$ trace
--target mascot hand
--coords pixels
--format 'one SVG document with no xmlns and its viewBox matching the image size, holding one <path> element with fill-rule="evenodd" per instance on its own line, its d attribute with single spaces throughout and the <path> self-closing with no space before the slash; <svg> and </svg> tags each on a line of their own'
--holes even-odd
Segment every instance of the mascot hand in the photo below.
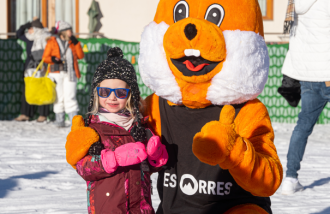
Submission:
<svg viewBox="0 0 330 214">
<path fill-rule="evenodd" d="M 206 124 L 199 133 L 196 134 L 193 140 L 192 150 L 195 155 L 200 161 L 213 166 L 219 164 L 221 168 L 225 169 L 229 169 L 234 167 L 240 163 L 243 158 L 246 147 L 245 143 L 241 137 L 236 133 L 234 121 L 235 117 L 235 109 L 231 105 L 227 105 L 223 107 L 220 116 L 220 121 L 212 121 Z"/>
<path fill-rule="evenodd" d="M 76 165 L 79 160 L 86 156 L 91 145 L 98 141 L 99 141 L 99 136 L 97 132 L 93 129 L 88 127 L 85 127 L 83 118 L 79 115 L 78 115 L 73 118 L 72 123 L 71 131 L 68 135 L 67 137 L 67 141 L 65 146 L 66 150 L 66 157 L 67 161 L 72 167 L 76 169 Z"/>
</svg>

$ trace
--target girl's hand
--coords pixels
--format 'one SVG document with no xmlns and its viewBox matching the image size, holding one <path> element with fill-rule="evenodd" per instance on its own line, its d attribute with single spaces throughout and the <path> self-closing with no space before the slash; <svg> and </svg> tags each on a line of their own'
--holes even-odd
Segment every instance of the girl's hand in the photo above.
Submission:
<svg viewBox="0 0 330 214">
<path fill-rule="evenodd" d="M 151 165 L 155 167 L 160 167 L 166 164 L 168 160 L 168 153 L 167 153 L 165 145 L 162 144 L 159 137 L 158 136 L 154 136 L 150 138 L 148 142 L 147 147 L 148 160 Z"/>
<path fill-rule="evenodd" d="M 62 62 L 62 60 L 54 56 L 51 57 L 53 63 L 57 64 L 61 64 Z"/>
<path fill-rule="evenodd" d="M 101 159 L 103 167 L 108 174 L 115 172 L 119 165 L 120 166 L 128 166 L 138 164 L 145 160 L 147 157 L 147 155 L 144 144 L 140 143 L 141 142 L 137 142 L 135 143 L 131 143 L 125 144 L 116 148 L 115 151 L 109 150 L 110 149 L 105 149 L 101 151 Z"/>
<path fill-rule="evenodd" d="M 114 152 L 116 159 L 117 162 L 119 166 L 128 166 L 138 164 L 140 163 L 147 158 L 147 154 L 146 152 L 145 145 L 140 142 L 135 142 L 137 143 L 131 143 L 125 144 L 117 148 L 116 149 Z"/>
<path fill-rule="evenodd" d="M 118 164 L 115 157 L 115 153 L 112 151 L 108 149 L 105 149 L 101 151 L 101 159 L 103 167 L 106 172 L 110 174 L 111 173 L 115 172 L 118 167 Z"/>
</svg>

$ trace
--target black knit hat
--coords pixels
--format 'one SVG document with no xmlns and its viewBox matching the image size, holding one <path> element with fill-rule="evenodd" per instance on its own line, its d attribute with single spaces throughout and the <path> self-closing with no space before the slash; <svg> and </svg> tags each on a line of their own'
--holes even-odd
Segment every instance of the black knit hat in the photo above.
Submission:
<svg viewBox="0 0 330 214">
<path fill-rule="evenodd" d="M 44 28 L 39 18 L 36 19 L 31 22 L 31 25 L 32 27 L 41 28 L 41 29 Z"/>
<path fill-rule="evenodd" d="M 121 49 L 117 47 L 113 48 L 110 48 L 107 53 L 107 59 L 100 63 L 95 71 L 91 87 L 91 96 L 90 103 L 88 108 L 88 112 L 91 112 L 94 103 L 94 91 L 98 84 L 100 84 L 103 80 L 110 79 L 119 79 L 127 83 L 131 90 L 132 98 L 134 105 L 134 113 L 136 120 L 138 124 L 132 131 L 133 138 L 137 141 L 144 141 L 146 138 L 145 129 L 141 125 L 141 120 L 139 117 L 140 113 L 139 111 L 140 93 L 137 81 L 136 73 L 134 67 L 130 62 L 123 58 L 123 53 Z"/>
</svg>

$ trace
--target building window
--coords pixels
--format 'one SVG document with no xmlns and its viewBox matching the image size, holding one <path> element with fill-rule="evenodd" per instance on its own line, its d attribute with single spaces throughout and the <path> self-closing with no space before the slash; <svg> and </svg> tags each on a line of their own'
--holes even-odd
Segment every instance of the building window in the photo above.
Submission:
<svg viewBox="0 0 330 214">
<path fill-rule="evenodd" d="M 263 18 L 265 20 L 273 20 L 273 0 L 258 0 Z"/>
<path fill-rule="evenodd" d="M 14 32 L 19 29 L 20 26 L 28 22 L 28 21 L 32 21 L 34 17 L 39 17 L 44 26 L 50 29 L 55 26 L 55 22 L 60 20 L 65 21 L 71 24 L 74 30 L 77 34 L 79 31 L 79 0 L 7 0 L 8 12 L 8 32 Z"/>
<path fill-rule="evenodd" d="M 58 20 L 64 21 L 68 23 L 72 26 L 72 29 L 75 29 L 75 17 L 76 19 L 75 12 L 76 14 L 75 8 L 76 8 L 75 4 L 75 0 L 56 0 L 55 9 L 55 17 L 56 21 L 60 21 Z"/>
<path fill-rule="evenodd" d="M 42 17 L 41 10 L 41 1 L 39 0 L 9 0 L 8 3 L 8 13 L 9 11 L 8 17 L 9 15 L 8 24 L 8 28 L 9 32 L 15 32 L 22 25 L 28 22 L 33 20 L 33 17 L 39 17 L 41 21 Z"/>
</svg>

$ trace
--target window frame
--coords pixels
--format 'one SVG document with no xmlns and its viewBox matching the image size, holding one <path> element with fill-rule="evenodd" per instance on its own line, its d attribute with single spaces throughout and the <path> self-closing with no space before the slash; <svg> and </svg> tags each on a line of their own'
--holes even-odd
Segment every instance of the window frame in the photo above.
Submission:
<svg viewBox="0 0 330 214">
<path fill-rule="evenodd" d="M 49 27 L 51 27 L 49 26 L 48 26 L 49 22 L 49 16 L 55 16 L 55 14 L 51 14 L 51 12 L 49 12 L 50 6 L 49 1 L 51 0 L 42 0 L 42 14 L 43 14 L 42 18 L 42 22 L 45 27 Z M 75 26 L 74 33 L 79 33 L 79 0 L 75 0 Z M 54 2 L 50 3 L 52 4 L 56 3 Z M 54 12 L 53 10 L 52 12 Z M 44 15 L 45 13 L 45 17 Z"/>
<path fill-rule="evenodd" d="M 6 1 L 7 5 L 7 33 L 12 33 L 17 31 L 14 29 L 11 28 L 13 27 L 11 23 L 12 21 L 12 7 L 11 9 L 12 4 L 11 0 L 8 0 Z M 10 37 L 8 34 L 8 38 Z"/>
<path fill-rule="evenodd" d="M 44 27 L 48 27 L 48 0 L 41 0 L 41 9 L 42 19 L 41 21 Z"/>
<path fill-rule="evenodd" d="M 75 8 L 76 6 L 75 11 L 75 17 L 76 15 L 75 20 L 76 24 L 75 22 L 75 28 L 76 28 L 74 33 L 79 33 L 79 0 L 75 0 Z M 77 34 L 76 37 L 79 37 Z"/>
<path fill-rule="evenodd" d="M 10 2 L 11 4 L 10 0 L 7 0 L 6 4 L 7 2 L 7 33 L 10 32 L 11 28 L 10 24 L 11 26 L 11 13 L 10 8 L 11 10 L 10 6 Z"/>
<path fill-rule="evenodd" d="M 263 16 L 263 20 L 271 20 L 269 21 L 273 20 L 274 7 L 274 3 L 273 0 L 265 0 L 266 2 L 267 7 L 266 10 L 266 14 L 267 15 Z"/>
</svg>

